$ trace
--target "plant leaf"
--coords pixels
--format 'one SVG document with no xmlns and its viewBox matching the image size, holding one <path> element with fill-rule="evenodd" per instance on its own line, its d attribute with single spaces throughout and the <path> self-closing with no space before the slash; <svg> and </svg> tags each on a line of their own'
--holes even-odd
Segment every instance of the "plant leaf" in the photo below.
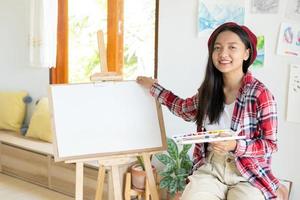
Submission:
<svg viewBox="0 0 300 200">
<path fill-rule="evenodd" d="M 176 179 L 172 179 L 169 185 L 168 189 L 171 195 L 174 195 L 177 191 L 177 180 Z"/>
<path fill-rule="evenodd" d="M 183 168 L 180 168 L 176 169 L 176 170 L 175 174 L 176 172 L 176 176 L 186 176 L 187 175 L 187 171 Z"/>
<path fill-rule="evenodd" d="M 168 149 L 167 150 L 171 158 L 173 158 L 175 160 L 179 159 L 178 158 L 178 148 L 176 144 L 172 139 L 168 138 L 167 137 L 167 141 Z"/>
<path fill-rule="evenodd" d="M 161 189 L 165 188 L 169 188 L 170 184 L 172 180 L 172 177 L 171 176 L 167 176 L 165 177 L 162 179 L 161 179 L 160 183 L 160 187 Z"/>
<path fill-rule="evenodd" d="M 189 155 L 186 154 L 185 157 L 184 155 L 181 161 L 181 166 L 180 164 L 181 168 L 183 168 L 188 172 L 190 171 L 193 165 L 193 163 L 190 158 Z"/>
<path fill-rule="evenodd" d="M 158 160 L 165 165 L 170 164 L 168 163 L 173 163 L 171 164 L 175 165 L 175 163 L 171 157 L 165 154 L 157 154 L 155 155 Z"/>
<path fill-rule="evenodd" d="M 192 146 L 192 144 L 185 144 L 184 143 L 183 148 L 180 153 L 179 158 L 182 159 L 188 152 Z"/>
<path fill-rule="evenodd" d="M 166 176 L 170 176 L 174 173 L 175 169 L 175 167 L 174 163 L 168 163 L 165 167 L 162 172 L 158 173 L 160 174 L 160 176 L 164 177 Z"/>
<path fill-rule="evenodd" d="M 159 174 L 161 177 L 172 176 L 170 175 L 174 172 L 166 172 L 163 171 L 159 172 Z"/>
<path fill-rule="evenodd" d="M 137 156 L 137 159 L 139 163 L 142 167 L 143 171 L 145 171 L 145 170 L 144 162 L 142 156 Z"/>
<path fill-rule="evenodd" d="M 173 172 L 175 168 L 175 165 L 174 164 L 176 163 L 172 162 L 170 163 L 168 163 L 164 169 L 163 171 L 166 172 Z"/>
<path fill-rule="evenodd" d="M 178 177 L 177 181 L 178 187 L 178 191 L 183 191 L 185 189 L 186 183 L 186 179 L 181 177 Z"/>
</svg>

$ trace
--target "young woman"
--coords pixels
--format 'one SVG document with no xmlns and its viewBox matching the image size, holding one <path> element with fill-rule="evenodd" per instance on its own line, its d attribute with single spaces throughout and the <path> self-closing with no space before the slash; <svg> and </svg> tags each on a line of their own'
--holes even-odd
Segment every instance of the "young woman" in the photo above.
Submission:
<svg viewBox="0 0 300 200">
<path fill-rule="evenodd" d="M 193 173 L 189 178 L 189 182 L 182 195 L 182 200 L 251 200 L 276 199 L 276 191 L 279 185 L 279 181 L 273 175 L 271 171 L 271 157 L 273 152 L 277 151 L 277 114 L 276 103 L 272 94 L 263 84 L 252 76 L 248 69 L 255 59 L 257 54 L 256 49 L 257 38 L 246 26 L 241 26 L 230 21 L 218 27 L 209 38 L 208 44 L 209 56 L 204 80 L 196 94 L 190 98 L 182 99 L 165 89 L 152 78 L 144 77 L 138 77 L 137 82 L 150 90 L 151 94 L 162 104 L 168 107 L 171 112 L 187 121 L 194 121 L 197 125 L 197 131 L 223 129 L 239 130 L 239 135 L 244 135 L 247 139 L 195 144 Z"/>
</svg>

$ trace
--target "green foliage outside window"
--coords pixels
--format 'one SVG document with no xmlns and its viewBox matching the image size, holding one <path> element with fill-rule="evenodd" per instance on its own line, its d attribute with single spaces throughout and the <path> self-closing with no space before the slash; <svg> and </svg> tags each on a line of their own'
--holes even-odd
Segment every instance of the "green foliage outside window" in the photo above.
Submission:
<svg viewBox="0 0 300 200">
<path fill-rule="evenodd" d="M 89 82 L 89 77 L 94 73 L 100 71 L 100 63 L 97 39 L 97 31 L 101 29 L 106 33 L 107 31 L 107 9 L 106 11 L 107 4 L 106 0 L 88 0 L 84 1 L 80 0 L 73 0 L 69 2 L 69 58 L 69 82 L 73 83 L 80 82 Z M 154 49 L 155 27 L 155 1 L 151 0 L 126 0 L 124 7 L 124 64 L 123 73 L 125 79 L 134 79 L 138 75 L 142 75 L 153 76 L 154 68 Z"/>
</svg>

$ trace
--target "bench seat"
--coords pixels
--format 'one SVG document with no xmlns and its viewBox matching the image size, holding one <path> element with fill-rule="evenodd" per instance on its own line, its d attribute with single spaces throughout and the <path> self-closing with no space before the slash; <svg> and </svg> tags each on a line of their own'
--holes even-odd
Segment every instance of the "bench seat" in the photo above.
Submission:
<svg viewBox="0 0 300 200">
<path fill-rule="evenodd" d="M 9 175 L 25 180 L 38 185 L 43 186 L 61 193 L 74 197 L 75 193 L 75 180 L 76 170 L 75 164 L 69 164 L 62 162 L 54 162 L 54 153 L 53 144 L 47 142 L 26 137 L 13 132 L 5 131 L 0 130 L 0 172 Z M 91 161 L 84 163 L 84 199 L 94 199 L 97 182 L 98 170 L 98 163 L 94 161 Z M 112 198 L 108 191 L 108 180 L 105 180 L 104 191 L 104 199 L 112 199 Z M 105 172 L 110 174 L 110 169 Z M 124 169 L 120 172 L 124 172 L 128 169 Z"/>
<path fill-rule="evenodd" d="M 27 150 L 31 151 L 48 155 L 53 155 L 53 145 L 50 143 L 39 140 L 32 139 L 13 132 L 5 131 L 0 131 L 0 142 L 8 144 Z"/>
</svg>

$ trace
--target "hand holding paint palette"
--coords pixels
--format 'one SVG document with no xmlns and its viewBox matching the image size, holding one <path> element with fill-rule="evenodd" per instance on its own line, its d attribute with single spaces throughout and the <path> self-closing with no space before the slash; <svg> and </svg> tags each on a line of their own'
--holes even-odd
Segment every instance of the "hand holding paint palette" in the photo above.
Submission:
<svg viewBox="0 0 300 200">
<path fill-rule="evenodd" d="M 176 135 L 172 137 L 174 141 L 180 144 L 190 144 L 199 143 L 212 142 L 230 140 L 245 139 L 245 136 L 241 136 L 237 134 L 241 131 L 240 130 L 235 132 L 231 130 L 227 129 L 225 130 L 217 130 L 201 132 L 194 133 L 190 134 L 180 135 Z"/>
</svg>

